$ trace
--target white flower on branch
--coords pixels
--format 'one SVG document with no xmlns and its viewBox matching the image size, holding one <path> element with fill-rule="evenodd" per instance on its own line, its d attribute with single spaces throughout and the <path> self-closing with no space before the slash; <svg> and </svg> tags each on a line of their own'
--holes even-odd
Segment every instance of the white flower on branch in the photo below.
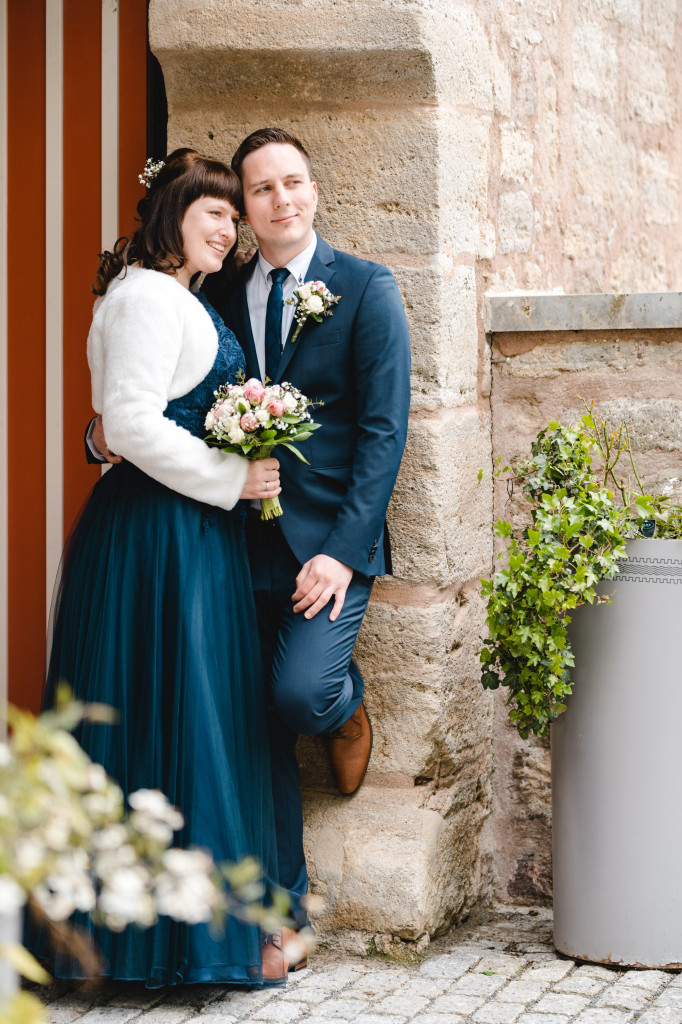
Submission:
<svg viewBox="0 0 682 1024">
<path fill-rule="evenodd" d="M 95 851 L 110 851 L 117 850 L 126 843 L 128 836 L 128 832 L 125 826 L 120 823 L 114 823 L 94 832 L 92 836 L 92 846 Z"/>
<path fill-rule="evenodd" d="M 33 889 L 34 896 L 46 914 L 53 920 L 64 920 L 76 910 L 89 911 L 95 907 L 96 898 L 89 873 L 90 859 L 85 851 L 79 848 L 67 850 L 55 857 L 51 870 L 43 882 Z"/>
<path fill-rule="evenodd" d="M 128 924 L 136 923 L 146 927 L 155 923 L 157 916 L 151 892 L 151 875 L 142 865 L 136 864 L 131 867 L 120 868 L 109 875 L 99 897 L 98 905 L 109 928 L 115 931 L 122 931 Z"/>
<path fill-rule="evenodd" d="M 143 789 L 129 795 L 128 801 L 133 810 L 130 819 L 131 825 L 139 834 L 166 844 L 171 841 L 173 833 L 184 825 L 184 819 L 182 815 L 167 799 L 161 791 Z"/>
<path fill-rule="evenodd" d="M 219 894 L 210 876 L 214 866 L 211 856 L 200 850 L 170 849 L 163 854 L 162 863 L 165 869 L 155 878 L 155 891 L 156 903 L 159 913 L 190 923 L 207 922 L 211 920 L 219 898 Z"/>
</svg>

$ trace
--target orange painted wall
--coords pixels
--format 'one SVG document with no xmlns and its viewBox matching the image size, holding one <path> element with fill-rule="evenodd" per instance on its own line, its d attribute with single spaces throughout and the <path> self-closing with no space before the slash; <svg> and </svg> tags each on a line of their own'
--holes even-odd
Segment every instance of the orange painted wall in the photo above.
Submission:
<svg viewBox="0 0 682 1024">
<path fill-rule="evenodd" d="M 46 588 L 55 581 L 46 581 L 46 495 L 42 408 L 49 381 L 45 380 L 45 325 L 51 311 L 45 309 L 45 175 L 51 172 L 45 165 L 45 0 L 26 0 L 8 5 L 8 395 L 9 689 L 12 702 L 35 709 L 39 708 L 44 673 Z M 63 281 L 63 515 L 66 534 L 100 471 L 86 464 L 82 433 L 92 413 L 86 345 L 94 298 L 91 292 L 101 241 L 101 3 L 96 0 L 63 0 L 64 85 L 63 90 Z M 133 229 L 135 207 L 144 190 L 137 179 L 147 156 L 147 0 L 119 0 L 119 201 L 121 234 Z"/>
<path fill-rule="evenodd" d="M 8 52 L 8 207 L 7 225 L 8 327 L 8 574 L 9 610 L 8 614 L 10 698 L 35 706 L 42 687 L 44 660 L 45 613 L 45 473 L 43 449 L 44 426 L 41 411 L 45 397 L 45 293 L 44 288 L 45 188 L 45 0 L 22 0 L 22 4 L 9 3 L 7 14 Z"/>
<path fill-rule="evenodd" d="M 100 475 L 99 467 L 88 465 L 83 455 L 83 432 L 91 414 L 89 373 L 86 355 L 86 344 L 94 298 L 91 289 L 97 265 L 97 254 L 101 247 L 101 157 L 101 4 L 86 0 L 64 0 L 63 183 L 63 254 L 64 276 L 63 305 L 63 445 L 64 486 L 63 499 L 64 531 L 67 535 L 85 497 Z"/>
</svg>

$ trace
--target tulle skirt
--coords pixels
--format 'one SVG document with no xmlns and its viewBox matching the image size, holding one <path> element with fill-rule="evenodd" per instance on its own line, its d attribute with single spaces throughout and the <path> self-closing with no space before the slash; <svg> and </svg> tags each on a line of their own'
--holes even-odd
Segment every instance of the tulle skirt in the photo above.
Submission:
<svg viewBox="0 0 682 1024">
<path fill-rule="evenodd" d="M 139 788 L 159 788 L 185 814 L 186 826 L 178 836 L 178 845 L 208 847 L 217 862 L 236 861 L 248 855 L 257 857 L 271 881 L 277 876 L 265 695 L 255 614 L 241 516 L 187 499 L 156 482 L 127 462 L 109 469 L 94 488 L 67 543 L 54 606 L 45 698 L 49 707 L 58 681 L 67 681 L 78 699 L 108 703 L 119 712 L 116 725 L 84 724 L 77 737 L 93 761 L 101 763 L 127 794 Z M 205 924 L 188 926 L 163 918 L 148 931 L 131 926 L 118 935 L 94 926 L 79 914 L 79 923 L 90 930 L 107 964 L 106 974 L 112 978 L 144 982 L 151 987 L 191 982 L 260 983 L 261 934 L 259 928 L 230 919 L 216 938 Z M 79 968 L 70 956 L 58 955 L 53 966 L 58 977 L 79 977 Z M 44 935 L 37 931 L 28 939 L 36 952 L 51 959 Z"/>
</svg>

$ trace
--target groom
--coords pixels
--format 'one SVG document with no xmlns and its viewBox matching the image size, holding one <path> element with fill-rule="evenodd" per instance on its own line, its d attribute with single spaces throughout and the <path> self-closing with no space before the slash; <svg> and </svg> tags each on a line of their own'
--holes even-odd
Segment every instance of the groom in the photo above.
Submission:
<svg viewBox="0 0 682 1024">
<path fill-rule="evenodd" d="M 410 356 L 408 326 L 396 282 L 387 268 L 332 249 L 312 228 L 318 197 L 307 151 L 298 139 L 281 128 L 265 128 L 248 135 L 236 151 L 231 164 L 242 180 L 246 220 L 256 234 L 259 250 L 224 293 L 209 276 L 203 285 L 209 299 L 235 333 L 245 352 L 247 377 L 291 382 L 318 405 L 312 413 L 321 426 L 305 444 L 306 464 L 279 448 L 282 517 L 263 523 L 256 508 L 247 515 L 247 540 L 266 674 L 270 680 L 272 765 L 280 884 L 289 891 L 298 925 L 307 919 L 300 902 L 309 887 L 302 841 L 302 812 L 295 744 L 299 734 L 325 734 L 338 789 L 351 796 L 362 783 L 371 754 L 372 730 L 363 702 L 364 683 L 351 656 L 375 576 L 391 572 L 390 545 L 384 519 L 405 444 L 409 406 Z M 322 281 L 339 300 L 320 324 L 309 318 L 294 343 L 294 306 L 285 301 L 306 281 Z M 93 437 L 98 450 L 108 452 L 102 433 Z"/>
<path fill-rule="evenodd" d="M 304 144 L 282 128 L 265 128 L 248 135 L 236 151 L 231 164 L 242 180 L 246 218 L 260 247 L 226 296 L 212 295 L 210 278 L 206 290 L 227 324 L 234 330 L 245 352 L 248 376 L 292 383 L 311 399 L 325 403 L 312 411 L 321 428 L 304 444 L 308 466 L 286 450 L 279 456 L 283 515 L 274 522 L 262 522 L 256 509 L 247 520 L 247 539 L 264 656 L 271 678 L 273 779 L 277 824 L 280 883 L 291 892 L 295 907 L 308 885 L 302 841 L 302 815 L 295 745 L 298 734 L 325 734 L 338 789 L 349 796 L 359 788 L 367 769 L 372 743 L 371 727 L 363 703 L 363 679 L 351 656 L 375 576 L 391 572 L 390 545 L 384 519 L 405 444 L 409 406 L 410 358 L 408 326 L 396 282 L 388 269 L 332 249 L 312 228 L 319 195 Z M 321 280 L 339 300 L 320 324 L 310 318 L 292 343 L 294 306 L 286 303 L 300 283 Z"/>
</svg>

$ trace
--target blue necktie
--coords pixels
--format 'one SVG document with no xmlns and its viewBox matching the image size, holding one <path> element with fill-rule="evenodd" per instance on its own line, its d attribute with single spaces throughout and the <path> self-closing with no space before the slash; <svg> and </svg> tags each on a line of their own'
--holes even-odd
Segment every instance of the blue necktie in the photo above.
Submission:
<svg viewBox="0 0 682 1024">
<path fill-rule="evenodd" d="M 275 381 L 280 360 L 282 345 L 283 287 L 283 283 L 289 274 L 288 268 L 278 268 L 270 271 L 271 285 L 267 303 L 265 326 L 265 348 L 266 376 Z"/>
</svg>

